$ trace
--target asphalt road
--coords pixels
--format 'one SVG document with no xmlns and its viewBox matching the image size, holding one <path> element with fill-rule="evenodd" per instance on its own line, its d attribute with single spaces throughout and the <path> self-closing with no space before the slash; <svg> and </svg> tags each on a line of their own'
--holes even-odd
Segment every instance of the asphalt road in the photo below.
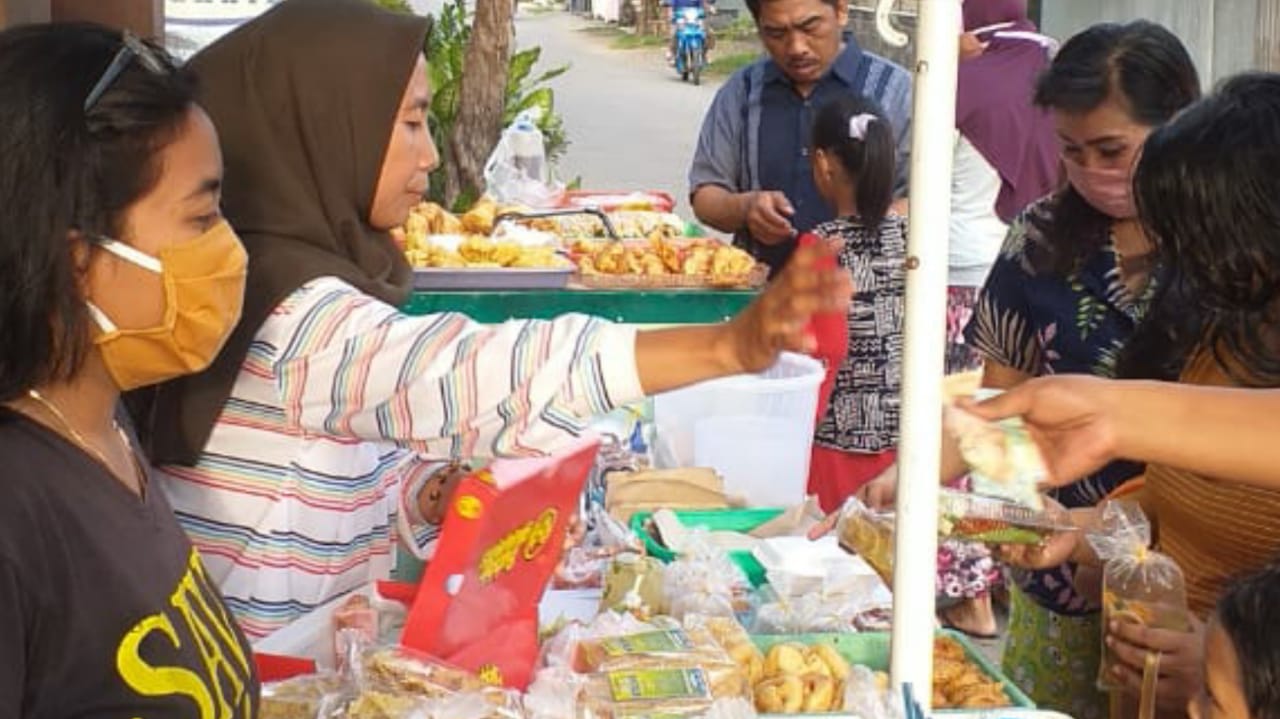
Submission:
<svg viewBox="0 0 1280 719">
<path fill-rule="evenodd" d="M 564 118 L 571 144 L 560 164 L 560 175 L 567 180 L 580 175 L 585 189 L 652 189 L 669 191 L 677 200 L 680 215 L 692 218 L 687 202 L 687 172 L 701 124 L 719 83 L 706 80 L 700 88 L 681 82 L 672 69 L 666 66 L 660 50 L 613 50 L 608 39 L 584 30 L 600 26 L 564 12 L 530 13 L 526 11 L 517 19 L 517 44 L 522 47 L 542 45 L 545 68 L 568 63 L 572 69 L 553 82 L 557 106 Z"/>
</svg>

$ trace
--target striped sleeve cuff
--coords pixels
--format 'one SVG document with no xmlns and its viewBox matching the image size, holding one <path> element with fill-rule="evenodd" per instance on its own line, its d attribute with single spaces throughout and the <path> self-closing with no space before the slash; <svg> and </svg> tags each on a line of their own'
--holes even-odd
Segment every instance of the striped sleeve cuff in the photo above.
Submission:
<svg viewBox="0 0 1280 719">
<path fill-rule="evenodd" d="M 598 326 L 596 342 L 601 363 L 601 376 L 608 399 L 613 406 L 606 409 L 611 409 L 641 400 L 645 395 L 639 375 L 636 357 L 636 339 L 637 329 L 633 326 L 603 323 Z"/>
</svg>

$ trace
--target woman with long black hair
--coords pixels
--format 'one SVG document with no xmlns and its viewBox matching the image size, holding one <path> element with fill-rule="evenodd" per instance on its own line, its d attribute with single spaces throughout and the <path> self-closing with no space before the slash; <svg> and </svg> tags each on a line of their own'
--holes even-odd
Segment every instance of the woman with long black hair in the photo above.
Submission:
<svg viewBox="0 0 1280 719">
<path fill-rule="evenodd" d="M 0 717 L 250 717 L 256 715 L 256 679 L 249 647 L 150 473 L 116 405 L 122 392 L 201 369 L 214 359 L 239 316 L 245 282 L 246 252 L 218 209 L 223 165 L 211 119 L 195 104 L 192 78 L 156 47 L 125 34 L 86 24 L 20 26 L 0 35 L 0 380 Z"/>
</svg>

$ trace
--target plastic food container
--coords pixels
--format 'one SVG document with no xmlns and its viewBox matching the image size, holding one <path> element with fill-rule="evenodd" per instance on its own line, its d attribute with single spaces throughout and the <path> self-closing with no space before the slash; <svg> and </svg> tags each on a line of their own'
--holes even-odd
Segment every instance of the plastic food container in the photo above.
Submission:
<svg viewBox="0 0 1280 719">
<path fill-rule="evenodd" d="M 749 532 L 779 516 L 783 509 L 737 509 L 678 512 L 674 513 L 681 523 L 690 528 L 703 528 L 715 531 Z M 676 554 L 658 542 L 645 527 L 653 514 L 644 512 L 633 515 L 630 523 L 631 529 L 643 539 L 647 553 L 665 563 L 674 561 Z M 753 586 L 758 587 L 766 583 L 766 570 L 750 552 L 729 552 L 730 559 L 742 569 Z"/>
<path fill-rule="evenodd" d="M 724 477 L 726 493 L 744 498 L 751 506 L 780 507 L 797 505 L 805 500 L 819 387 L 824 377 L 823 365 L 811 358 L 787 352 L 772 368 L 758 375 L 743 375 L 720 379 L 656 396 L 653 401 L 660 459 L 669 467 L 694 466 L 713 467 Z"/>
</svg>

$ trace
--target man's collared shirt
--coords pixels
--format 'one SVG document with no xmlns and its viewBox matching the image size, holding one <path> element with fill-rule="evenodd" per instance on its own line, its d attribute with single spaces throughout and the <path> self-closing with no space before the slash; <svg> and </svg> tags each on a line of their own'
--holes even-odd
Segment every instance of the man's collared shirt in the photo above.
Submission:
<svg viewBox="0 0 1280 719">
<path fill-rule="evenodd" d="M 823 105 L 844 93 L 866 96 L 878 104 L 893 125 L 898 144 L 898 181 L 895 189 L 900 196 L 906 193 L 911 108 L 911 78 L 905 69 L 881 57 L 863 51 L 852 37 L 846 37 L 844 49 L 807 98 L 800 95 L 784 72 L 772 59 L 765 58 L 736 73 L 718 92 L 705 119 L 690 172 L 691 193 L 706 185 L 718 185 L 734 193 L 758 190 L 781 191 L 797 210 L 791 222 L 800 233 L 834 218 L 835 212 L 820 196 L 813 181 L 809 153 L 812 119 Z M 783 265 L 793 249 L 793 242 L 771 247 L 754 241 L 743 229 L 734 240 L 775 269 Z"/>
</svg>

